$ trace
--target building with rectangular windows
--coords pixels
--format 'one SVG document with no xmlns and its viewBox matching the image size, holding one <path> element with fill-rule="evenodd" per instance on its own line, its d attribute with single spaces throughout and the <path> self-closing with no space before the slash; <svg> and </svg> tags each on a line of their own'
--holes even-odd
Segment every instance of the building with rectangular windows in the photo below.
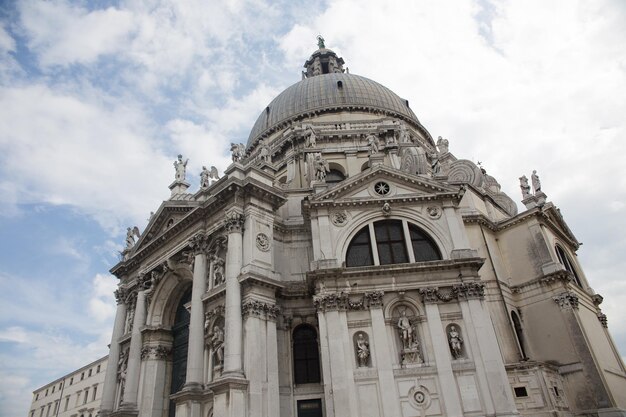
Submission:
<svg viewBox="0 0 626 417">
<path fill-rule="evenodd" d="M 33 392 L 33 400 L 30 407 L 28 417 L 94 417 L 99 413 L 108 356 L 105 356 L 38 389 Z"/>
</svg>

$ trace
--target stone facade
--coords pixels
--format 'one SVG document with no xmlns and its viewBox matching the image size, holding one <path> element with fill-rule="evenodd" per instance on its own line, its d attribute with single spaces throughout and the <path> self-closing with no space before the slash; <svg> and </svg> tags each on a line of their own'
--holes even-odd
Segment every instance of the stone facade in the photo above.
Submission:
<svg viewBox="0 0 626 417">
<path fill-rule="evenodd" d="M 99 413 L 106 371 L 108 356 L 105 356 L 56 380 L 49 383 L 33 392 L 33 400 L 29 410 L 28 417 L 95 417 Z"/>
<path fill-rule="evenodd" d="M 579 244 L 554 204 L 547 201 L 534 171 L 532 194 L 527 180 L 521 187 L 526 211 L 518 213 L 516 203 L 501 190 L 497 180 L 473 162 L 453 156 L 448 139 L 433 140 L 405 101 L 378 83 L 343 71 L 343 60 L 321 45 L 306 63 L 303 80 L 279 94 L 260 115 L 246 144 L 232 144 L 233 161 L 222 177 L 210 183 L 205 179 L 197 192 L 188 192 L 182 156 L 178 157 L 171 198 L 160 206 L 137 241 L 129 242 L 122 261 L 110 271 L 119 278 L 118 303 L 101 408 L 101 416 L 282 417 L 515 416 L 626 415 L 626 371 L 606 328 L 607 320 L 575 257 Z"/>
</svg>

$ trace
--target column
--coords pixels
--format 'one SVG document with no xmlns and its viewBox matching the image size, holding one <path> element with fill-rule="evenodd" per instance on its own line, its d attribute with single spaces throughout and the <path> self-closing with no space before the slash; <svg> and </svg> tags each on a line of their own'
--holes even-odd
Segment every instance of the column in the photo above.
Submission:
<svg viewBox="0 0 626 417">
<path fill-rule="evenodd" d="M 189 330 L 189 339 L 186 376 L 186 381 L 183 389 L 188 390 L 202 390 L 204 367 L 204 310 L 202 298 L 206 290 L 207 264 L 207 256 L 204 251 L 206 248 L 206 237 L 201 235 L 196 235 L 192 240 L 191 245 L 195 255 L 193 271 L 193 277 L 191 301 L 191 306 Z"/>
<path fill-rule="evenodd" d="M 108 359 L 101 403 L 101 415 L 105 416 L 113 410 L 117 385 L 117 380 L 118 364 L 120 352 L 119 338 L 123 335 L 126 317 L 126 305 L 124 301 L 125 292 L 119 288 L 115 293 L 117 304 L 117 309 L 110 346 L 109 357 Z"/>
<path fill-rule="evenodd" d="M 238 280 L 242 265 L 243 243 L 242 235 L 244 218 L 242 213 L 230 212 L 226 217 L 226 228 L 228 235 L 225 278 L 226 282 L 225 319 L 225 348 L 223 376 L 239 376 L 243 377 L 242 364 L 242 345 L 243 327 L 241 305 L 241 291 L 240 284 Z"/>
<path fill-rule="evenodd" d="M 140 371 L 141 360 L 142 338 L 141 329 L 144 325 L 146 316 L 145 289 L 141 288 L 137 291 L 137 296 L 129 353 L 128 366 L 123 399 L 121 408 L 128 410 L 133 410 L 137 409 L 137 402 Z"/>
<path fill-rule="evenodd" d="M 392 359 L 393 355 L 390 348 L 390 342 L 387 335 L 381 300 L 380 304 L 370 304 L 370 313 L 372 324 L 372 329 L 373 349 L 375 354 L 378 373 L 383 412 L 384 417 L 392 417 L 401 415 L 395 381 L 393 373 L 393 363 Z"/>
<path fill-rule="evenodd" d="M 448 203 L 450 205 L 444 205 L 443 211 L 446 222 L 450 231 L 453 245 L 453 249 L 451 255 L 452 259 L 477 257 L 478 255 L 476 250 L 470 249 L 470 245 L 461 220 L 459 216 L 458 216 L 454 207 Z"/>
<path fill-rule="evenodd" d="M 461 402 L 456 381 L 452 369 L 448 344 L 444 331 L 439 311 L 438 304 L 431 302 L 424 297 L 424 301 L 428 325 L 432 340 L 436 365 L 441 387 L 444 406 L 447 416 L 452 417 L 463 417 Z"/>
</svg>

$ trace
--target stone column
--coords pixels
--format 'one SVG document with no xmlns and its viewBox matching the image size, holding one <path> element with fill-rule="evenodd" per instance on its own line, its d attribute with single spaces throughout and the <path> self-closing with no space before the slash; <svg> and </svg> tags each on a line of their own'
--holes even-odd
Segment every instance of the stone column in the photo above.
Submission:
<svg viewBox="0 0 626 417">
<path fill-rule="evenodd" d="M 157 345 L 152 342 L 147 342 L 152 344 L 142 347 L 142 359 L 144 363 L 144 368 L 143 375 L 144 381 L 143 385 L 141 407 L 139 411 L 139 417 L 164 417 L 166 409 L 166 403 L 163 399 L 168 397 L 169 393 L 166 388 L 168 387 L 168 368 L 170 368 L 169 361 L 172 351 L 170 342 L 159 341 Z M 159 333 L 163 334 L 158 338 L 163 339 L 166 337 L 163 330 L 151 330 L 153 339 Z M 144 331 L 144 336 L 150 337 Z"/>
<path fill-rule="evenodd" d="M 225 278 L 226 282 L 225 319 L 225 347 L 223 376 L 243 377 L 242 364 L 242 349 L 243 327 L 241 304 L 241 288 L 238 279 L 242 266 L 243 246 L 243 238 L 242 240 L 244 218 L 243 214 L 236 212 L 229 212 L 226 217 L 226 228 L 228 235 Z"/>
<path fill-rule="evenodd" d="M 496 415 L 501 416 L 513 416 L 518 414 L 502 356 L 489 313 L 482 300 L 484 291 L 482 284 L 471 283 L 460 285 L 459 297 L 461 304 L 467 303 L 472 325 L 476 332 L 479 350 L 494 406 Z M 467 311 L 463 311 L 464 316 Z"/>
<path fill-rule="evenodd" d="M 451 417 L 463 417 L 462 407 L 456 380 L 452 370 L 450 355 L 446 336 L 443 327 L 438 306 L 435 300 L 431 299 L 427 296 L 423 296 L 428 325 L 431 336 L 438 375 L 442 389 L 441 397 L 442 396 L 445 409 L 445 415 Z"/>
<path fill-rule="evenodd" d="M 451 253 L 451 257 L 452 259 L 477 257 L 478 255 L 476 250 L 471 249 L 462 221 L 459 215 L 457 215 L 456 209 L 451 204 L 453 203 L 444 203 L 444 207 L 443 209 L 446 222 L 450 231 L 453 245 L 453 249 Z"/>
<path fill-rule="evenodd" d="M 189 331 L 189 338 L 186 376 L 186 380 L 183 390 L 201 390 L 203 382 L 204 360 L 204 310 L 202 298 L 206 290 L 207 262 L 206 247 L 207 249 L 207 241 L 206 236 L 200 234 L 193 237 L 190 243 L 194 256 L 193 277 Z"/>
<path fill-rule="evenodd" d="M 115 403 L 115 397 L 117 385 L 117 380 L 118 364 L 120 352 L 119 338 L 123 336 L 127 309 L 124 300 L 125 292 L 121 289 L 117 289 L 115 293 L 117 304 L 117 309 L 110 346 L 109 356 L 106 371 L 103 391 L 101 403 L 101 410 L 100 414 L 103 416 L 107 415 L 114 409 Z"/>
<path fill-rule="evenodd" d="M 393 373 L 393 363 L 392 359 L 393 355 L 390 348 L 390 342 L 387 335 L 385 321 L 383 313 L 382 292 L 367 294 L 367 296 L 370 301 L 370 313 L 372 324 L 372 330 L 373 350 L 375 355 L 379 381 L 383 412 L 384 417 L 392 417 L 401 415 L 398 400 L 398 394 Z"/>
<path fill-rule="evenodd" d="M 141 286 L 137 293 L 137 297 L 130 344 L 127 373 L 123 398 L 121 408 L 125 410 L 136 410 L 138 405 L 137 403 L 141 360 L 142 339 L 141 328 L 144 326 L 146 317 L 146 302 L 145 291 Z"/>
</svg>

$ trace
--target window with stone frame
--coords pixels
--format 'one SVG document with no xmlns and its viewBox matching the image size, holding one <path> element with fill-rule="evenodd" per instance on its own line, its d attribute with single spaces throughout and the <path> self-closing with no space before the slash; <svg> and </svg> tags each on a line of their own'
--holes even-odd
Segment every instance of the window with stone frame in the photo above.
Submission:
<svg viewBox="0 0 626 417">
<path fill-rule="evenodd" d="M 329 184 L 337 183 L 342 181 L 345 180 L 345 175 L 341 172 L 338 170 L 334 169 L 330 169 L 330 172 L 327 173 L 325 180 L 326 183 Z"/>
<path fill-rule="evenodd" d="M 581 281 L 577 273 L 573 263 L 569 257 L 563 249 L 559 245 L 555 245 L 555 250 L 560 263 L 564 266 L 566 270 L 572 274 L 576 283 L 579 287 L 583 287 Z"/>
<path fill-rule="evenodd" d="M 349 244 L 346 256 L 346 266 L 351 267 L 375 265 L 382 265 L 414 262 L 423 262 L 441 260 L 441 253 L 437 246 L 427 233 L 415 225 L 403 220 L 390 219 L 377 221 L 369 224 L 358 231 Z M 378 264 L 375 260 L 374 251 L 378 256 Z"/>
<path fill-rule="evenodd" d="M 319 353 L 316 330 L 312 326 L 304 324 L 297 327 L 293 332 L 293 348 L 294 380 L 295 384 L 320 383 L 320 372 Z"/>
</svg>

